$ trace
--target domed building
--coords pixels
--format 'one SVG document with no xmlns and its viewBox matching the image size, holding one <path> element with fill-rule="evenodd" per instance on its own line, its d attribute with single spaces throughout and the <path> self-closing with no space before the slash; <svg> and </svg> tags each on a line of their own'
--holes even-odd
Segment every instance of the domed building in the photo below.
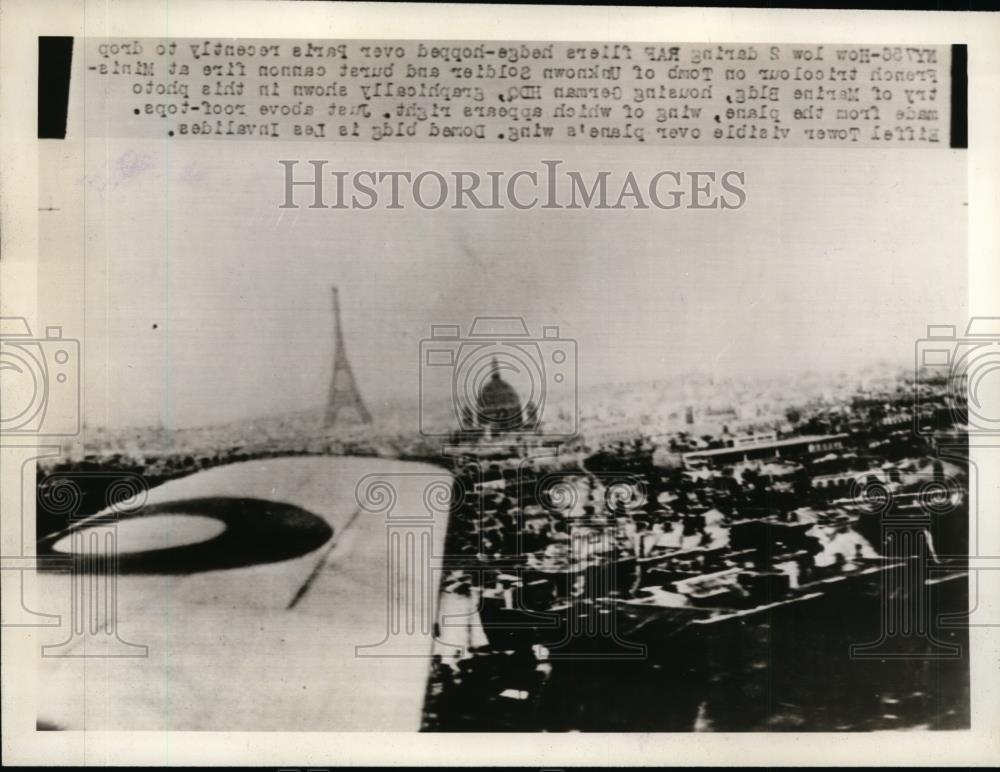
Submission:
<svg viewBox="0 0 1000 772">
<path fill-rule="evenodd" d="M 498 362 L 493 358 L 491 377 L 482 387 L 478 396 L 477 410 L 479 425 L 493 434 L 520 430 L 523 426 L 523 416 L 519 397 L 515 389 L 501 377 Z"/>
</svg>

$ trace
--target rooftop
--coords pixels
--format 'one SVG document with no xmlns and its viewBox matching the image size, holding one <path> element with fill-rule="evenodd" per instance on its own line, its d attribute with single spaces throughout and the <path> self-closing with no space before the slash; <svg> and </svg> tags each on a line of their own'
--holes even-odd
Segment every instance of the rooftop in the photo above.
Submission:
<svg viewBox="0 0 1000 772">
<path fill-rule="evenodd" d="M 746 444 L 733 447 L 729 447 L 692 451 L 684 453 L 684 458 L 692 458 L 709 457 L 741 453 L 764 449 L 786 447 L 818 442 L 825 442 L 847 438 L 848 434 L 841 433 L 828 435 L 804 435 L 782 439 Z"/>
</svg>

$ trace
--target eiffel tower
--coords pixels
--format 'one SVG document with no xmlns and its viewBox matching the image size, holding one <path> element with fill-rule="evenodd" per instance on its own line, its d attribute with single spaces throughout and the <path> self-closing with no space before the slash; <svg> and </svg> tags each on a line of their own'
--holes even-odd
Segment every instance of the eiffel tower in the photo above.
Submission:
<svg viewBox="0 0 1000 772">
<path fill-rule="evenodd" d="M 335 349 L 334 364 L 325 418 L 325 425 L 328 429 L 336 424 L 339 413 L 346 409 L 352 409 L 362 423 L 371 423 L 372 419 L 360 395 L 347 355 L 342 333 L 337 287 L 333 287 L 333 302 Z"/>
</svg>

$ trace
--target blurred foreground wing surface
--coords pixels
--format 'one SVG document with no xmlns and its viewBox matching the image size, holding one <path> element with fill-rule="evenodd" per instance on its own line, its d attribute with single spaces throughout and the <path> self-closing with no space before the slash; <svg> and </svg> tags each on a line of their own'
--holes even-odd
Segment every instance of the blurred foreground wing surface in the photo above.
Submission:
<svg viewBox="0 0 1000 772">
<path fill-rule="evenodd" d="M 373 473 L 391 475 L 396 489 L 398 511 L 423 512 L 421 475 L 442 476 L 443 471 L 425 465 L 372 458 L 302 457 L 250 461 L 204 471 L 151 490 L 146 506 L 178 514 L 178 528 L 193 520 L 184 503 L 220 499 L 238 509 L 240 499 L 287 504 L 323 519 L 334 534 L 305 554 L 275 562 L 164 575 L 125 571 L 118 576 L 115 626 L 121 639 L 149 647 L 145 658 L 81 657 L 94 642 L 82 635 L 57 651 L 74 656 L 41 657 L 37 719 L 41 725 L 68 729 L 127 730 L 418 731 L 433 641 L 430 633 L 415 629 L 407 646 L 427 656 L 356 656 L 356 647 L 376 644 L 386 638 L 388 565 L 386 516 L 359 509 L 355 491 L 359 481 Z M 44 631 L 42 644 L 62 644 L 69 636 L 71 578 L 63 572 L 39 575 L 39 601 L 63 614 L 63 626 Z M 394 582 L 416 581 L 436 605 L 437 573 L 410 566 L 420 576 L 394 576 Z M 442 554 L 446 522 L 432 529 L 433 554 Z"/>
</svg>

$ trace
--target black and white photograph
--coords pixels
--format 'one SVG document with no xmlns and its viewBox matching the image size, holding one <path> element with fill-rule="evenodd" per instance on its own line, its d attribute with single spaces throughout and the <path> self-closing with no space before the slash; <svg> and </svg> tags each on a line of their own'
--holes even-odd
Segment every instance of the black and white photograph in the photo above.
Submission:
<svg viewBox="0 0 1000 772">
<path fill-rule="evenodd" d="M 28 114 L 31 184 L 17 189 L 37 227 L 3 216 L 2 385 L 4 713 L 16 685 L 17 759 L 31 765 L 52 756 L 72 763 L 467 764 L 859 763 L 996 763 L 996 534 L 991 518 L 1000 420 L 1000 306 L 996 305 L 995 229 L 996 195 L 996 135 L 982 130 L 979 104 L 996 86 L 995 16 L 885 12 L 864 32 L 831 11 L 832 25 L 809 24 L 804 11 L 691 15 L 695 9 L 532 8 L 538 27 L 517 20 L 514 6 L 400 6 L 217 2 L 122 9 L 73 4 L 63 31 L 49 19 L 3 58 L 29 57 Z M 354 738 L 335 754 L 324 736 Z"/>
</svg>

